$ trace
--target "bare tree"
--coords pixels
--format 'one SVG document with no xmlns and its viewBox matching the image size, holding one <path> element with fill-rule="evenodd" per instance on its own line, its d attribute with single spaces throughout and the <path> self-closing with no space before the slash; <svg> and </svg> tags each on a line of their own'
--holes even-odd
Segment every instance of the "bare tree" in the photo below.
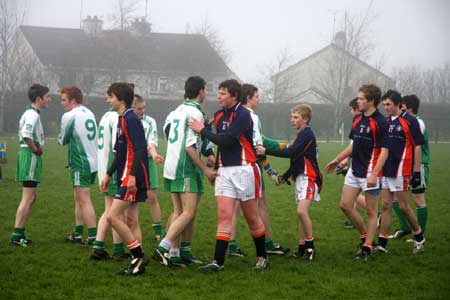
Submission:
<svg viewBox="0 0 450 300">
<path fill-rule="evenodd" d="M 25 12 L 21 12 L 17 1 L 0 0 L 0 131 L 3 131 L 5 127 L 5 113 L 7 98 L 14 93 L 17 82 L 17 73 L 15 69 L 15 65 L 18 61 L 18 57 L 20 50 L 19 36 L 20 38 L 19 26 L 23 23 Z"/>
<path fill-rule="evenodd" d="M 113 27 L 122 30 L 128 29 L 132 22 L 135 17 L 135 13 L 137 9 L 138 1 L 136 0 L 116 0 L 114 11 L 110 17 Z"/>
<path fill-rule="evenodd" d="M 274 103 L 281 102 L 285 102 L 290 99 L 288 98 L 293 96 L 291 93 L 293 83 L 293 79 L 290 75 L 282 76 L 279 74 L 286 69 L 292 62 L 293 58 L 291 51 L 287 46 L 278 51 L 273 60 L 262 67 L 260 72 L 262 75 L 261 79 L 258 81 L 258 85 L 262 91 L 262 101 Z"/>
<path fill-rule="evenodd" d="M 355 91 L 361 83 L 376 83 L 379 79 L 376 71 L 365 74 L 357 74 L 357 65 L 362 61 L 366 61 L 371 57 L 374 44 L 370 36 L 370 27 L 376 19 L 376 15 L 371 9 L 373 0 L 371 1 L 365 13 L 361 17 L 351 16 L 345 12 L 337 33 L 334 34 L 334 39 L 331 43 L 335 49 L 323 62 L 319 67 L 321 70 L 319 77 L 315 81 L 319 90 L 326 95 L 326 97 L 334 107 L 334 117 L 336 121 L 333 130 L 335 136 L 345 117 L 343 112 L 347 106 L 347 102 L 355 95 Z M 380 57 L 375 68 L 381 68 L 384 58 Z"/>
<path fill-rule="evenodd" d="M 199 25 L 195 28 L 193 33 L 203 35 L 208 41 L 212 47 L 225 63 L 229 63 L 231 60 L 231 56 L 229 50 L 226 48 L 225 43 L 222 37 L 219 29 L 210 19 L 207 15 L 202 17 Z M 186 33 L 190 30 L 188 26 L 186 28 Z"/>
</svg>

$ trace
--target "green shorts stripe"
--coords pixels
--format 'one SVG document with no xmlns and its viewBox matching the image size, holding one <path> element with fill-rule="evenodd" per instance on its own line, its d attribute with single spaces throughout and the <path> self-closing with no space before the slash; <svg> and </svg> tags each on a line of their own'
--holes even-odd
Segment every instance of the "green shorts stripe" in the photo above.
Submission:
<svg viewBox="0 0 450 300">
<path fill-rule="evenodd" d="M 97 172 L 90 173 L 76 170 L 71 170 L 71 175 L 72 185 L 75 187 L 90 187 L 90 185 L 94 184 L 97 176 Z"/>
<path fill-rule="evenodd" d="M 178 193 L 189 192 L 202 194 L 204 191 L 203 175 L 201 173 L 195 175 L 192 177 L 181 178 L 173 180 L 168 179 L 164 177 L 164 192 Z"/>
<path fill-rule="evenodd" d="M 42 173 L 42 160 L 41 156 L 39 156 L 31 152 L 31 149 L 27 147 L 20 147 L 17 159 L 16 180 L 19 181 L 33 181 L 40 182 Z"/>
<path fill-rule="evenodd" d="M 158 179 L 158 169 L 156 163 L 152 160 L 154 159 L 149 158 L 149 165 L 148 163 L 149 170 L 150 188 L 151 189 L 157 189 L 159 188 Z"/>
</svg>

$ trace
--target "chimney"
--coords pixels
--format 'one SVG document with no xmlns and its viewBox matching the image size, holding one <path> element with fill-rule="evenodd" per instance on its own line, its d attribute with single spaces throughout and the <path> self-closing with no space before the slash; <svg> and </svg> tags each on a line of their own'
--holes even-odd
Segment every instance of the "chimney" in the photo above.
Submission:
<svg viewBox="0 0 450 300">
<path fill-rule="evenodd" d="M 135 18 L 135 19 L 132 23 L 130 28 L 130 32 L 134 35 L 140 37 L 144 36 L 148 36 L 151 32 L 151 23 L 150 23 L 144 18 Z"/>
<path fill-rule="evenodd" d="M 346 37 L 346 33 L 344 31 L 340 31 L 335 34 L 335 35 L 333 43 L 340 48 L 344 50 L 346 49 L 346 42 L 347 44 Z"/>
<path fill-rule="evenodd" d="M 91 16 L 87 16 L 87 18 L 83 19 L 82 24 L 82 28 L 85 32 L 88 35 L 92 37 L 97 37 L 102 31 L 103 21 L 96 16 L 92 17 Z"/>
</svg>

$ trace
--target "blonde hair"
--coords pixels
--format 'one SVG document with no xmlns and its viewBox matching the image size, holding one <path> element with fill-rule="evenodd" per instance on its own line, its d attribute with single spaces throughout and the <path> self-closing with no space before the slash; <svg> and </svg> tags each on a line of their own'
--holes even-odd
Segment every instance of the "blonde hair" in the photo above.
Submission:
<svg viewBox="0 0 450 300">
<path fill-rule="evenodd" d="M 304 119 L 308 119 L 308 125 L 311 120 L 312 116 L 312 108 L 310 105 L 304 104 L 300 104 L 298 105 L 297 105 L 291 109 L 291 113 L 297 113 Z"/>
</svg>

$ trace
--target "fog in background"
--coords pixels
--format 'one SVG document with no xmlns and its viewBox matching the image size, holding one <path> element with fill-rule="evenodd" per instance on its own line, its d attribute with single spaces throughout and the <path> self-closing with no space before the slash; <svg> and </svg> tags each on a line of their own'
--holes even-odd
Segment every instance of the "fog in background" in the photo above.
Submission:
<svg viewBox="0 0 450 300">
<path fill-rule="evenodd" d="M 366 0 L 354 1 L 349 0 L 319 1 L 295 0 L 278 1 L 268 0 L 235 0 L 219 1 L 197 0 L 184 1 L 178 0 L 148 0 L 148 16 L 154 32 L 183 33 L 194 29 L 206 18 L 217 30 L 229 55 L 229 66 L 242 80 L 254 82 L 261 77 L 261 67 L 268 63 L 283 49 L 288 49 L 293 63 L 311 54 L 329 44 L 337 27 L 344 17 L 345 12 L 352 17 L 364 16 L 371 2 Z M 409 65 L 432 67 L 450 60 L 450 39 L 448 31 L 450 27 L 450 0 L 396 0 L 374 0 L 369 11 L 375 15 L 375 19 L 371 24 L 370 29 L 374 50 L 368 60 L 371 65 L 381 59 L 383 63 L 381 70 L 389 75 L 394 68 Z M 117 0 L 21 0 L 27 8 L 26 25 L 79 28 L 80 24 L 80 11 L 82 17 L 97 15 L 105 21 L 105 28 L 111 27 L 111 16 L 117 8 Z M 140 17 L 145 15 L 146 0 L 135 1 L 135 15 Z"/>
</svg>

